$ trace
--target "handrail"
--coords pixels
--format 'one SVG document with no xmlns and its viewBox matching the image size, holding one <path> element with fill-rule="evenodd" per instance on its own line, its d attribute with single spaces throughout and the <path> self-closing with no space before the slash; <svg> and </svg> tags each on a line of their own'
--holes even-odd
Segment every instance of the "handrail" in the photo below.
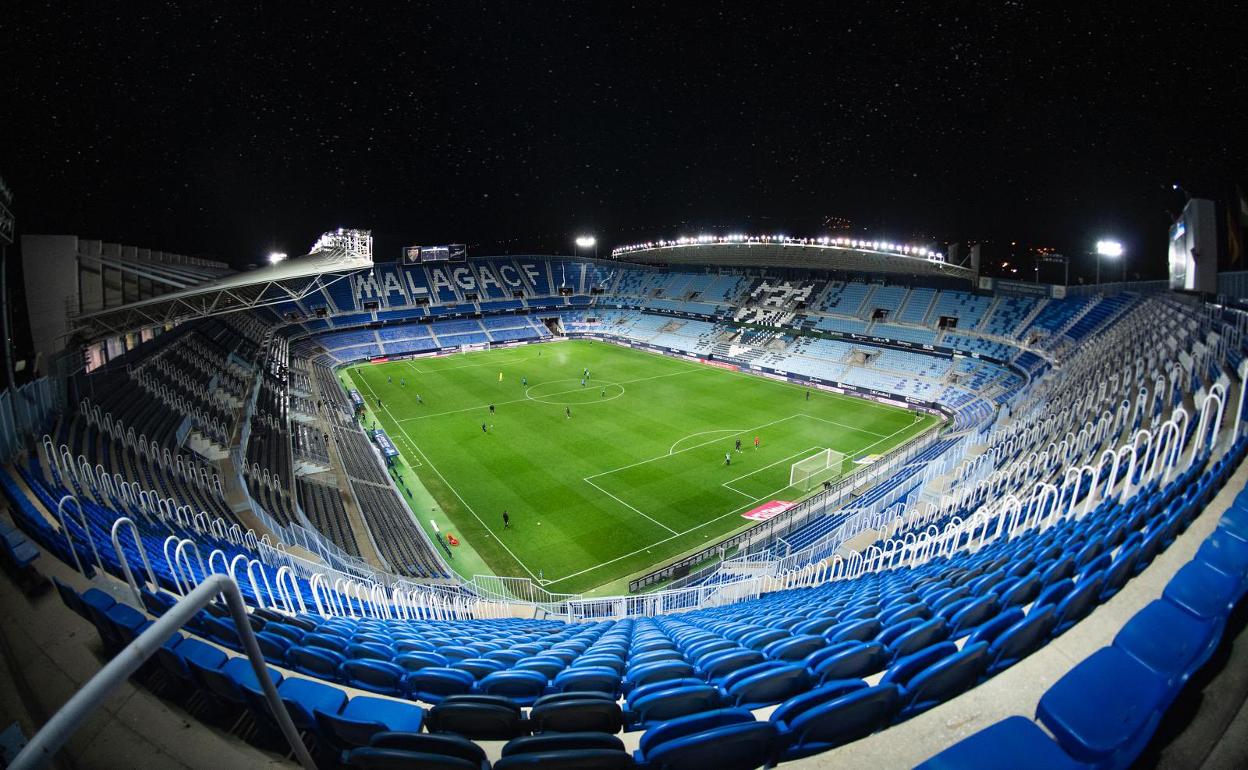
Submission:
<svg viewBox="0 0 1248 770">
<path fill-rule="evenodd" d="M 114 522 L 111 532 L 112 543 L 126 579 L 138 603 L 146 609 L 144 600 L 135 580 L 126 555 L 120 543 L 120 528 L 124 525 L 128 525 L 145 566 L 150 580 L 153 586 L 159 587 L 159 583 L 155 576 L 136 525 L 130 517 L 120 517 Z"/>
<path fill-rule="evenodd" d="M 248 658 L 270 709 L 300 765 L 307 770 L 315 770 L 315 765 L 272 681 L 248 618 L 248 614 L 237 584 L 226 575 L 215 574 L 207 578 L 169 609 L 141 634 L 122 650 L 72 696 L 30 740 L 9 766 L 12 770 L 31 770 L 47 766 L 61 748 L 115 689 L 161 648 L 171 635 L 192 619 L 197 613 L 218 596 L 224 596 Z"/>
</svg>

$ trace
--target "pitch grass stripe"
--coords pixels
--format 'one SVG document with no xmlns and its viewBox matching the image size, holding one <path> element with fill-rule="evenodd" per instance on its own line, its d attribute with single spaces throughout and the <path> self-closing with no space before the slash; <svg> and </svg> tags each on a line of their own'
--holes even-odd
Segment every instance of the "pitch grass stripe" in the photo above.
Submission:
<svg viewBox="0 0 1248 770">
<path fill-rule="evenodd" d="M 672 546 L 665 549 L 663 545 L 681 536 L 687 537 L 692 533 L 707 529 L 709 524 L 716 531 L 724 527 L 723 519 L 728 518 L 733 514 L 742 510 L 748 509 L 749 504 L 719 516 L 714 516 L 712 507 L 706 512 L 715 517 L 708 521 L 701 521 L 695 518 L 685 517 L 684 521 L 688 527 L 684 532 L 676 533 L 675 528 L 661 525 L 675 534 L 655 542 L 651 542 L 647 545 L 638 547 L 636 551 L 620 556 L 607 552 L 603 554 L 602 549 L 592 562 L 581 561 L 581 564 L 575 564 L 576 560 L 570 559 L 564 561 L 565 570 L 569 568 L 569 574 L 555 580 L 549 579 L 541 581 L 543 584 L 560 583 L 567 585 L 574 585 L 572 590 L 585 590 L 578 585 L 586 580 L 577 581 L 576 578 L 587 573 L 597 573 L 612 579 L 617 576 L 607 574 L 614 565 L 624 561 L 626 563 L 616 569 L 627 567 L 626 572 L 633 572 L 635 567 L 639 568 L 646 565 L 641 565 L 642 556 L 646 551 L 653 550 L 657 552 L 651 562 L 658 563 L 676 554 L 668 552 Z M 817 424 L 836 426 L 836 430 L 831 432 L 847 431 L 862 436 L 871 436 L 871 439 L 860 439 L 870 444 L 861 449 L 852 446 L 856 443 L 852 438 L 842 443 L 848 451 L 854 451 L 854 456 L 868 453 L 874 448 L 894 437 L 904 433 L 908 430 L 912 432 L 921 427 L 925 430 L 930 427 L 927 423 L 914 422 L 904 425 L 900 425 L 897 430 L 890 432 L 886 437 L 883 432 L 889 430 L 881 425 L 883 421 L 868 417 L 865 424 L 877 429 L 871 431 L 865 427 L 859 427 L 838 422 L 834 419 L 829 419 L 825 417 L 817 417 L 813 414 L 800 413 L 804 416 L 814 418 L 805 430 L 809 436 L 811 432 L 818 433 Z M 491 550 L 496 542 L 505 547 L 495 550 L 499 558 L 505 558 L 521 567 L 522 572 L 532 576 L 535 570 L 531 569 L 520 559 L 512 548 L 528 553 L 526 541 L 513 542 L 509 540 L 511 547 L 504 543 L 486 526 L 482 526 L 483 532 L 489 532 L 494 539 L 485 541 Z M 869 408 L 874 407 L 870 412 L 891 412 L 905 414 L 894 407 L 879 405 L 859 399 L 842 396 L 823 391 L 816 391 L 823 404 L 831 406 L 830 402 L 848 405 L 853 403 L 855 410 L 861 412 L 864 405 Z M 668 447 L 652 447 L 651 451 L 659 454 L 663 457 L 671 457 L 663 451 L 676 455 L 675 449 L 682 447 L 685 443 L 695 440 L 700 436 L 712 437 L 717 436 L 722 437 L 735 431 L 729 429 L 701 430 L 691 426 L 696 433 L 689 433 L 675 443 Z M 458 500 L 473 516 L 479 527 L 483 524 L 481 517 L 468 505 L 464 496 L 459 490 L 447 483 L 447 476 L 428 462 L 428 456 L 420 447 L 416 447 L 415 451 L 426 460 L 422 463 L 431 467 L 442 484 L 446 485 L 448 490 L 447 494 L 453 494 Z M 405 449 L 415 443 L 410 441 L 411 435 L 400 423 L 395 417 L 394 410 L 406 411 L 403 398 L 393 402 L 390 407 L 384 408 L 387 419 L 396 423 L 396 432 L 409 440 L 403 443 Z M 712 382 L 716 380 L 714 373 L 721 370 L 689 364 L 685 364 L 681 371 L 670 371 L 665 374 L 648 377 L 642 377 L 624 381 L 629 382 L 654 379 L 658 377 L 669 377 L 675 374 L 696 371 L 706 371 L 708 374 L 706 379 Z M 721 482 L 716 482 L 715 486 L 721 489 L 719 504 L 714 507 L 718 509 L 721 504 L 726 508 L 732 504 L 733 500 L 724 498 L 723 493 L 728 493 L 732 495 L 741 495 L 743 499 L 750 497 L 739 490 L 730 491 L 721 487 Z M 387 399 L 391 395 L 397 395 L 398 391 L 392 391 L 382 385 L 372 386 L 370 377 L 366 388 L 375 397 L 380 392 L 387 392 Z M 487 362 L 479 364 L 474 364 L 472 369 L 466 365 L 445 367 L 447 371 L 458 368 L 465 369 L 465 372 L 454 373 L 461 379 L 474 368 L 478 369 L 492 365 Z M 367 367 L 357 367 L 351 374 L 359 374 L 361 378 L 370 373 Z M 801 387 L 777 382 L 778 385 L 788 385 L 786 390 L 793 393 Z M 422 368 L 422 374 L 436 375 L 438 373 L 432 368 L 426 369 Z M 507 372 L 509 363 L 497 359 L 497 363 Z M 622 504 L 623 508 L 628 508 L 638 514 L 640 509 L 628 504 Z M 465 492 L 477 495 L 476 490 L 470 486 L 465 486 Z M 792 419 L 793 415 L 772 422 L 776 423 Z M 409 421 L 435 415 L 422 415 L 421 417 L 411 418 L 404 418 Z M 698 442 L 700 447 L 714 442 L 713 441 Z M 696 537 L 689 539 L 688 545 L 694 546 Z M 705 388 L 700 384 L 693 384 L 694 389 Z M 447 468 L 454 475 L 459 471 L 453 468 Z M 641 526 L 639 521 L 634 520 L 633 526 Z M 500 570 L 507 569 L 500 564 L 496 569 Z M 479 355 L 488 356 L 493 352 L 486 352 Z M 751 375 L 750 380 L 762 382 Z M 547 571 L 554 571 L 550 569 L 551 564 L 546 564 Z M 470 411 L 471 407 L 464 410 L 454 410 L 455 412 L 464 411 Z M 828 416 L 837 418 L 838 414 L 832 413 Z M 604 346 L 604 354 L 607 348 L 614 348 L 614 346 Z M 623 501 L 617 498 L 614 503 L 623 503 Z M 705 394 L 699 393 L 700 397 L 706 400 Z M 647 517 L 649 523 L 653 524 L 654 520 Z M 619 353 L 628 353 L 623 349 L 619 349 Z M 889 420 L 893 424 L 897 424 L 898 420 Z M 688 447 L 687 450 L 694 450 L 698 447 Z M 585 569 L 576 569 L 584 564 Z M 665 359 L 671 363 L 676 363 L 671 359 Z M 713 425 L 715 420 L 707 419 Z M 701 383 L 703 379 L 699 378 L 697 383 Z M 672 386 L 668 386 L 668 395 Z M 621 362 L 627 366 L 628 361 Z M 815 441 L 810 443 L 827 443 Z M 506 574 L 499 570 L 498 574 Z M 590 485 L 597 487 L 600 485 L 592 484 Z M 614 360 L 612 366 L 617 365 Z M 638 375 L 643 372 L 637 370 Z M 713 416 L 706 415 L 706 419 Z M 592 472 L 593 468 L 586 468 Z M 454 383 L 448 380 L 449 385 Z M 752 498 L 750 502 L 756 502 Z M 684 543 L 678 544 L 683 547 Z M 606 363 L 600 365 L 605 367 Z M 630 391 L 630 396 L 634 392 Z M 486 399 L 482 399 L 483 404 Z M 446 412 L 450 414 L 454 412 Z"/>
<path fill-rule="evenodd" d="M 392 416 L 396 423 L 423 420 L 448 415 L 488 408 L 488 403 L 416 417 L 397 419 Z M 617 386 L 704 371 L 699 368 L 692 368 L 687 370 L 617 382 L 608 383 L 606 384 Z M 523 398 L 500 402 L 495 402 L 495 406 L 499 406 L 530 401 L 536 403 L 544 403 L 527 395 Z M 568 390 L 552 392 L 541 396 L 543 398 L 577 392 L 587 392 L 586 388 L 574 388 Z M 597 403 L 592 401 L 586 403 Z"/>
<path fill-rule="evenodd" d="M 716 443 L 720 439 L 710 439 L 710 440 L 668 453 L 598 473 L 585 478 L 587 480 L 629 469 L 642 465 L 661 460 L 711 444 Z M 742 432 L 751 433 L 773 425 L 791 420 L 802 415 L 798 413 L 747 429 Z"/>
<path fill-rule="evenodd" d="M 650 521 L 668 531 L 677 535 L 676 531 L 660 522 L 608 491 L 586 478 L 584 481 L 621 504 Z"/>
<path fill-rule="evenodd" d="M 748 509 L 759 501 L 790 488 L 786 486 L 768 495 L 756 499 L 722 515 L 705 521 L 678 534 L 650 544 L 631 552 L 556 579 L 548 580 L 546 584 L 551 585 L 583 575 L 613 563 L 638 555 L 650 549 L 698 530 L 708 525 Z M 923 425 L 923 422 L 915 422 L 899 429 L 889 436 L 862 449 L 858 453 L 863 453 L 885 440 L 917 425 Z"/>
<path fill-rule="evenodd" d="M 393 414 L 388 407 L 382 407 L 399 428 L 399 429 L 423 459 L 423 463 L 433 471 L 460 501 L 463 506 L 473 515 L 486 533 L 495 540 L 535 582 L 537 577 L 516 555 L 485 523 L 473 508 L 466 501 L 456 488 L 449 483 L 445 477 L 412 439 Z M 375 401 L 377 398 L 376 393 L 362 374 L 360 380 L 373 396 Z M 414 521 L 415 526 L 420 527 L 419 521 Z"/>
</svg>

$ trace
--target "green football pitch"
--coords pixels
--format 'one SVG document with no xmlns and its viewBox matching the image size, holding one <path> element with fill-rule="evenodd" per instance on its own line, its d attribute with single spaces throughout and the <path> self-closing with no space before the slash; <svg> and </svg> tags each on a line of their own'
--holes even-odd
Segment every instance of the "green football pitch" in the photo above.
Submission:
<svg viewBox="0 0 1248 770">
<path fill-rule="evenodd" d="M 800 500 L 810 482 L 790 487 L 791 465 L 828 449 L 845 456 L 844 463 L 815 477 L 814 482 L 852 470 L 855 461 L 883 454 L 935 424 L 938 418 L 898 408 L 786 383 L 606 343 L 581 340 L 355 366 L 346 370 L 350 383 L 366 398 L 370 421 L 385 430 L 402 454 L 403 473 L 417 475 L 424 494 L 445 517 L 452 534 L 479 555 L 479 562 L 456 558 L 451 562 L 469 578 L 472 571 L 537 579 L 551 591 L 579 593 L 633 575 L 751 524 L 742 514 L 770 500 Z M 511 526 L 503 529 L 502 511 L 509 513 Z"/>
</svg>

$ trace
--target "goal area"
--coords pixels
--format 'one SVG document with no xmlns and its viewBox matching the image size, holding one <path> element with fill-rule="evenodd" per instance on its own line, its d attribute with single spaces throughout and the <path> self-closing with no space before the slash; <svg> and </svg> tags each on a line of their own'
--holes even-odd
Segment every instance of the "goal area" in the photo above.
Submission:
<svg viewBox="0 0 1248 770">
<path fill-rule="evenodd" d="M 792 464 L 790 470 L 790 487 L 795 487 L 807 492 L 817 485 L 841 476 L 845 457 L 842 453 L 826 448 L 817 453 Z"/>
</svg>

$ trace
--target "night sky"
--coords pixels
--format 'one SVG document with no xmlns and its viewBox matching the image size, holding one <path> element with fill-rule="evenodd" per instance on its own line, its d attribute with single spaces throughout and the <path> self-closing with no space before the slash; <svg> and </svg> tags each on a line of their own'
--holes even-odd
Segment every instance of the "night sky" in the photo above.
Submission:
<svg viewBox="0 0 1248 770">
<path fill-rule="evenodd" d="M 0 22 L 0 171 L 14 190 L 19 232 L 60 232 L 225 259 L 237 265 L 258 261 L 272 248 L 302 254 L 321 231 L 342 225 L 373 229 L 379 258 L 393 258 L 402 244 L 470 243 L 475 253 L 569 253 L 574 235 L 596 232 L 603 246 L 707 231 L 823 235 L 828 217 L 849 217 L 856 231 L 895 241 L 1015 240 L 1054 246 L 1076 257 L 1101 235 L 1125 241 L 1136 272 L 1162 271 L 1168 214 L 1183 204 L 1174 181 L 1196 195 L 1219 196 L 1245 163 L 1247 13 L 1232 6 L 1081 3 L 1064 12 L 1045 2 L 871 4 L 835 2 L 475 3 L 458 0 L 382 12 L 376 3 L 11 3 Z"/>
</svg>

